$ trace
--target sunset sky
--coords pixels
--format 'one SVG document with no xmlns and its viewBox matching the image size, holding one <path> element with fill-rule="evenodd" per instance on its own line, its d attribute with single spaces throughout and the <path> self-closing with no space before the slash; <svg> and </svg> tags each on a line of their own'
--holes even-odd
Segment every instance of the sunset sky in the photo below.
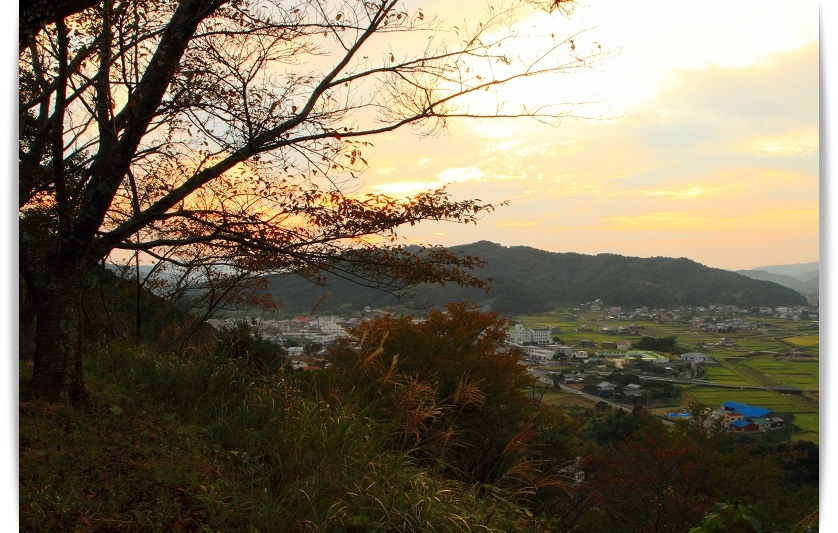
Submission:
<svg viewBox="0 0 838 533">
<path fill-rule="evenodd" d="M 376 139 L 368 153 L 371 167 L 364 176 L 366 191 L 404 194 L 445 184 L 455 197 L 510 202 L 474 225 L 425 224 L 403 231 L 408 241 L 452 245 L 488 240 L 508 246 L 525 245 L 556 252 L 609 253 L 645 257 L 656 256 L 687 257 L 712 267 L 739 269 L 819 260 L 819 39 L 818 2 L 736 1 L 691 3 L 654 0 L 637 3 L 620 0 L 600 0 L 581 3 L 562 27 L 563 31 L 585 30 L 585 42 L 596 42 L 614 55 L 591 69 L 548 82 L 527 84 L 526 100 L 544 102 L 582 96 L 593 105 L 577 107 L 577 113 L 609 120 L 564 120 L 557 129 L 528 120 L 454 122 L 442 137 L 420 139 L 407 130 Z M 426 14 L 438 14 L 451 25 L 482 11 L 483 2 L 470 0 L 451 1 L 417 1 Z M 543 16 L 526 21 L 533 26 L 547 23 Z M 520 97 L 520 88 L 508 98 Z"/>
</svg>

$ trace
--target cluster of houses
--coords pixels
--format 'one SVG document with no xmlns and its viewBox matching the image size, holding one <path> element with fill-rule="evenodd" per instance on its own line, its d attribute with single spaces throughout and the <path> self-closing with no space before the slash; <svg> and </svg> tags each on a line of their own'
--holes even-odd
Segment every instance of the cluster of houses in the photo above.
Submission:
<svg viewBox="0 0 838 533">
<path fill-rule="evenodd" d="M 746 404 L 730 401 L 722 404 L 719 410 L 716 411 L 715 415 L 722 418 L 725 425 L 731 430 L 743 432 L 750 432 L 764 430 L 784 428 L 786 425 L 785 420 L 772 410 Z"/>
<path fill-rule="evenodd" d="M 264 319 L 259 320 L 256 325 L 263 338 L 270 341 L 284 346 L 313 344 L 326 345 L 346 335 L 346 329 L 358 323 L 357 319 L 345 320 L 337 316 L 326 316 L 315 318 L 310 318 L 303 315 L 295 318 L 286 320 Z M 232 326 L 236 321 L 232 319 L 213 319 L 208 322 L 215 327 Z"/>
<path fill-rule="evenodd" d="M 741 317 L 748 316 L 762 316 L 778 318 L 794 321 L 810 320 L 812 327 L 817 328 L 818 310 L 812 307 L 802 306 L 772 308 L 768 307 L 757 307 L 745 309 L 734 305 L 716 304 L 705 306 L 681 306 L 671 309 L 651 309 L 644 306 L 633 310 L 625 310 L 619 307 L 609 307 L 603 304 L 602 300 L 591 301 L 583 305 L 592 311 L 601 311 L 604 317 L 609 319 L 628 318 L 651 319 L 662 322 L 690 319 L 698 322 L 707 329 L 719 328 L 720 331 L 731 331 L 738 328 L 750 329 L 760 326 L 751 322 L 747 322 Z M 727 316 L 723 319 L 717 319 L 713 317 Z"/>
</svg>

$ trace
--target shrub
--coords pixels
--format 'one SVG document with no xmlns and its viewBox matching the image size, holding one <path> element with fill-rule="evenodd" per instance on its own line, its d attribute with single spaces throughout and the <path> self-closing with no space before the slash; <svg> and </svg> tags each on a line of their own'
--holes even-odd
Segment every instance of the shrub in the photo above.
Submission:
<svg viewBox="0 0 838 533">
<path fill-rule="evenodd" d="M 254 322 L 238 321 L 232 326 L 224 326 L 219 330 L 214 350 L 215 355 L 222 358 L 240 360 L 260 371 L 278 369 L 282 364 L 285 353 L 284 349 L 262 337 Z"/>
</svg>

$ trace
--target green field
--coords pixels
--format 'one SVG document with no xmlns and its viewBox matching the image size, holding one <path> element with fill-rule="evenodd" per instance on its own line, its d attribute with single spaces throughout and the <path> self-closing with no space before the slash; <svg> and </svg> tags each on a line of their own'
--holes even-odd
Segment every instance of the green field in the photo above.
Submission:
<svg viewBox="0 0 838 533">
<path fill-rule="evenodd" d="M 784 360 L 776 359 L 770 356 L 762 356 L 750 359 L 745 364 L 769 376 L 786 385 L 806 389 L 813 389 L 817 390 L 819 387 L 819 363 L 816 361 L 804 361 Z"/>
<path fill-rule="evenodd" d="M 726 401 L 733 401 L 761 407 L 781 412 L 790 412 L 795 413 L 812 411 L 808 408 L 791 401 L 787 395 L 772 391 L 727 389 L 699 386 L 687 388 L 688 393 L 698 402 L 713 408 L 717 408 Z"/>
<path fill-rule="evenodd" d="M 567 407 L 570 406 L 578 406 L 586 408 L 591 407 L 590 402 L 585 398 L 575 394 L 569 393 L 559 389 L 551 388 L 535 388 L 535 394 L 536 398 L 540 398 L 543 403 L 547 405 Z M 530 394 L 531 390 L 526 392 Z"/>
<path fill-rule="evenodd" d="M 705 380 L 727 385 L 737 385 L 744 386 L 749 385 L 752 383 L 733 371 L 723 366 L 709 365 L 706 368 Z"/>
<path fill-rule="evenodd" d="M 699 386 L 686 386 L 684 405 L 690 398 L 716 409 L 727 400 L 755 405 L 780 412 L 795 413 L 795 440 L 802 439 L 819 442 L 819 422 L 817 392 L 819 388 L 819 363 L 815 361 L 798 361 L 774 356 L 780 354 L 788 354 L 790 346 L 803 348 L 808 356 L 818 357 L 819 335 L 802 324 L 785 320 L 759 317 L 760 329 L 743 329 L 738 331 L 721 333 L 705 331 L 690 325 L 687 318 L 661 323 L 650 320 L 618 320 L 605 318 L 601 312 L 573 312 L 569 308 L 539 315 L 514 317 L 528 327 L 548 326 L 561 328 L 559 332 L 551 335 L 572 346 L 585 338 L 598 344 L 605 341 L 634 342 L 644 335 L 659 337 L 675 336 L 678 349 L 682 351 L 698 351 L 719 359 L 723 365 L 707 365 L 705 379 L 717 383 L 737 387 L 760 386 L 768 387 L 785 386 L 810 390 L 816 392 L 797 396 L 784 394 L 772 391 L 728 389 Z M 558 392 L 544 396 L 545 403 L 564 406 L 584 404 L 584 399 Z M 615 329 L 633 324 L 639 327 L 639 335 L 602 334 L 600 327 Z M 716 345 L 724 337 L 734 343 L 736 347 L 723 347 Z M 745 357 L 740 362 L 728 357 Z M 577 317 L 572 320 L 567 319 L 570 312 Z"/>
</svg>

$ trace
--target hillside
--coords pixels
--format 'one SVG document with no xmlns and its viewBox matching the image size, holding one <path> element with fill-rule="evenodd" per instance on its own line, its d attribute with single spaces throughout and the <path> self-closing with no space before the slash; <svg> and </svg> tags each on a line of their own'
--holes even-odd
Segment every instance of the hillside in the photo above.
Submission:
<svg viewBox="0 0 838 533">
<path fill-rule="evenodd" d="M 743 307 L 807 305 L 805 297 L 796 291 L 769 281 L 753 279 L 737 273 L 705 266 L 689 259 L 660 257 L 648 258 L 629 257 L 613 254 L 586 255 L 577 253 L 554 253 L 523 246 L 505 247 L 485 240 L 473 244 L 451 247 L 452 251 L 478 256 L 488 264 L 478 275 L 493 279 L 491 291 L 487 294 L 482 291 L 454 286 L 424 285 L 417 288 L 414 294 L 400 302 L 393 296 L 340 280 L 330 280 L 325 287 L 317 287 L 296 275 L 272 276 L 269 280 L 269 288 L 286 312 L 338 311 L 359 310 L 365 307 L 390 307 L 404 304 L 414 307 L 441 306 L 449 302 L 467 300 L 487 305 L 507 315 L 546 311 L 564 303 L 580 303 L 600 299 L 608 306 L 664 308 L 719 303 Z"/>
<path fill-rule="evenodd" d="M 812 262 L 810 263 L 804 263 L 788 265 L 778 265 L 764 266 L 753 269 L 736 271 L 740 274 L 754 279 L 770 281 L 792 289 L 807 295 L 816 295 L 819 291 L 819 262 Z"/>
<path fill-rule="evenodd" d="M 766 271 L 775 274 L 787 275 L 802 280 L 808 279 L 818 274 L 819 270 L 819 261 L 814 262 L 790 264 L 786 265 L 768 265 L 750 269 L 754 271 Z"/>
<path fill-rule="evenodd" d="M 792 289 L 803 294 L 817 294 L 819 290 L 819 276 L 817 272 L 811 274 L 809 278 L 804 280 L 788 275 L 776 274 L 763 270 L 747 270 L 736 272 L 753 279 L 769 281 Z"/>
</svg>

